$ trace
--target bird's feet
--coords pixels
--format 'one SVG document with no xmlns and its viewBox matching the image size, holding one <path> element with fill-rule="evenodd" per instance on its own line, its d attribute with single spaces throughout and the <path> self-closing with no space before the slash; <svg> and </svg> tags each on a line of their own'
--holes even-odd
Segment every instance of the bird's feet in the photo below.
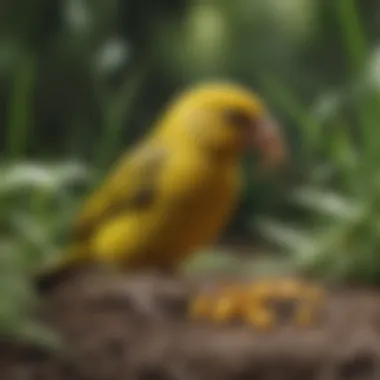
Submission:
<svg viewBox="0 0 380 380">
<path fill-rule="evenodd" d="M 323 306 L 324 291 L 317 286 L 299 280 L 291 279 L 275 279 L 263 280 L 251 283 L 237 283 L 222 285 L 215 291 L 211 292 L 203 291 L 194 299 L 190 306 L 190 316 L 196 320 L 206 320 L 218 323 L 244 322 L 261 330 L 265 330 L 285 324 L 301 327 L 311 327 L 319 322 Z"/>
</svg>

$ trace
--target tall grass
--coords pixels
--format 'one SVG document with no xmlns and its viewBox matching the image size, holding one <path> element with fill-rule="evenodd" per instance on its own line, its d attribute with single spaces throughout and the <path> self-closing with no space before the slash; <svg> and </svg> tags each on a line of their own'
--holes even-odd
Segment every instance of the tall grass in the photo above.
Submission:
<svg viewBox="0 0 380 380">
<path fill-rule="evenodd" d="M 39 343 L 49 343 L 56 342 L 53 335 L 30 317 L 38 301 L 30 280 L 38 268 L 59 257 L 62 253 L 74 215 L 83 197 L 84 190 L 99 181 L 120 143 L 122 130 L 130 113 L 144 77 L 142 69 L 125 79 L 115 92 L 107 86 L 107 73 L 93 72 L 93 81 L 98 92 L 102 129 L 99 141 L 93 141 L 94 151 L 92 162 L 83 163 L 69 156 L 59 161 L 33 161 L 28 158 L 28 150 L 33 134 L 34 106 L 38 61 L 38 55 L 26 52 L 17 62 L 12 78 L 7 123 L 5 127 L 7 137 L 4 155 L 0 156 L 0 333 L 0 337 L 14 337 L 24 339 L 30 339 Z"/>
<path fill-rule="evenodd" d="M 269 220 L 262 220 L 261 225 L 263 233 L 287 251 L 299 269 L 308 273 L 324 277 L 326 280 L 343 281 L 347 280 L 368 283 L 380 283 L 380 130 L 377 125 L 380 118 L 380 107 L 379 88 L 374 87 L 370 71 L 372 51 L 368 48 L 354 0 L 335 2 L 337 19 L 339 20 L 342 38 L 350 65 L 350 83 L 347 89 L 336 93 L 332 98 L 328 96 L 313 108 L 307 109 L 282 85 L 275 81 L 265 83 L 268 91 L 272 92 L 279 103 L 297 123 L 301 137 L 303 154 L 298 158 L 304 160 L 304 169 L 308 174 L 307 182 L 290 192 L 289 197 L 310 212 L 310 223 L 302 226 L 285 224 Z"/>
</svg>

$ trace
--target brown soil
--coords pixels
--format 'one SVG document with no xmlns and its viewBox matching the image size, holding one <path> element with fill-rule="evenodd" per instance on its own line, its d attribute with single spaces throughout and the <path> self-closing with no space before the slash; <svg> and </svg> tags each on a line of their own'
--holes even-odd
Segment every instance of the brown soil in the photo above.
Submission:
<svg viewBox="0 0 380 380">
<path fill-rule="evenodd" d="M 194 283 L 178 278 L 162 278 L 150 275 L 121 278 L 110 277 L 103 273 L 91 272 L 77 277 L 46 296 L 41 312 L 41 317 L 62 335 L 66 347 L 58 351 L 43 349 L 24 344 L 3 343 L 0 348 L 0 380 L 56 380 L 60 379 L 75 380 L 242 380 L 254 379 L 283 380 L 333 380 L 380 379 L 380 299 L 377 291 L 353 290 L 331 291 L 327 298 L 326 312 L 322 321 L 312 328 L 296 328 L 285 324 L 270 332 L 256 331 L 253 327 L 237 325 L 225 326 L 189 321 L 186 316 L 186 305 L 189 298 L 204 282 L 199 280 Z"/>
</svg>

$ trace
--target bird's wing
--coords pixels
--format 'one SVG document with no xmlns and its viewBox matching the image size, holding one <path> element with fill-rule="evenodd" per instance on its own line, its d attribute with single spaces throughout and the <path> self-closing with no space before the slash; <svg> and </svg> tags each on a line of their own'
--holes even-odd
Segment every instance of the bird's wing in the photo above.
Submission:
<svg viewBox="0 0 380 380">
<path fill-rule="evenodd" d="M 152 205 L 155 199 L 157 192 L 157 185 L 158 179 L 165 161 L 165 152 L 163 149 L 148 146 L 144 147 L 140 147 L 131 153 L 122 158 L 115 170 L 100 189 L 93 194 L 85 204 L 76 222 L 74 240 L 78 242 L 86 240 L 92 235 L 93 231 L 107 220 L 122 212 L 140 210 L 146 209 Z"/>
</svg>

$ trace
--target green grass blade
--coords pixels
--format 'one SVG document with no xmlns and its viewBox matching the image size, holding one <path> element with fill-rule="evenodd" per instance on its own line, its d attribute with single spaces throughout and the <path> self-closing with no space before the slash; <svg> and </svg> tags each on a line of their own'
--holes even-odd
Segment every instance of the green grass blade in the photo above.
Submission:
<svg viewBox="0 0 380 380">
<path fill-rule="evenodd" d="M 311 114 L 301 103 L 287 86 L 283 84 L 277 79 L 271 75 L 262 75 L 262 84 L 264 88 L 274 99 L 282 110 L 288 114 L 291 117 L 295 124 L 299 126 L 302 137 L 303 145 L 302 157 L 309 157 L 315 149 L 319 146 L 321 133 L 321 127 L 317 121 L 313 118 Z"/>
<path fill-rule="evenodd" d="M 11 93 L 10 105 L 7 126 L 8 135 L 7 140 L 7 154 L 10 159 L 20 159 L 25 153 L 28 142 L 28 135 L 31 128 L 33 115 L 32 114 L 32 103 L 33 91 L 35 83 L 36 73 L 36 59 L 34 55 L 29 54 L 20 62 L 13 81 L 13 85 Z"/>
<path fill-rule="evenodd" d="M 96 160 L 95 167 L 100 168 L 104 168 L 109 162 L 109 158 L 117 146 L 127 117 L 131 113 L 138 91 L 141 87 L 145 72 L 142 69 L 134 74 L 133 78 L 125 80 L 120 89 L 117 93 L 109 96 L 106 100 L 103 130 L 103 136 L 100 141 L 97 151 L 95 153 Z"/>
<path fill-rule="evenodd" d="M 358 10 L 356 4 L 356 0 L 338 0 L 334 3 L 336 4 L 337 15 L 344 44 L 346 48 L 348 56 L 348 62 L 351 67 L 352 75 L 360 75 L 364 66 L 368 53 L 368 49 L 364 29 L 361 23 Z"/>
</svg>

